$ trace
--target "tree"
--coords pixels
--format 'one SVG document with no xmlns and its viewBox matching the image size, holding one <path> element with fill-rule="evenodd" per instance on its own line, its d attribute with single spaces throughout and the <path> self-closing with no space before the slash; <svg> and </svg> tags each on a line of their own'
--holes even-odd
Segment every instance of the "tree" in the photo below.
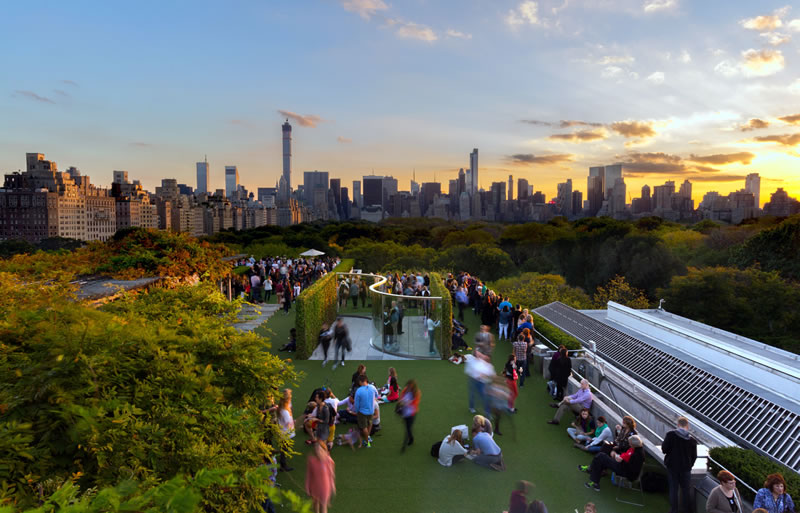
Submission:
<svg viewBox="0 0 800 513">
<path fill-rule="evenodd" d="M 734 253 L 733 262 L 740 267 L 749 267 L 757 264 L 764 270 L 775 270 L 785 277 L 793 280 L 800 281 L 800 215 L 796 215 L 785 220 L 773 228 L 764 230 L 747 240 L 745 244 Z"/>
<path fill-rule="evenodd" d="M 649 307 L 649 301 L 642 290 L 634 288 L 628 283 L 624 277 L 618 275 L 613 278 L 604 286 L 598 286 L 595 294 L 593 297 L 594 308 L 605 309 L 609 300 L 631 308 L 642 309 Z"/>
<path fill-rule="evenodd" d="M 117 486 L 121 480 L 134 479 L 146 489 L 180 474 L 195 475 L 203 469 L 219 469 L 239 481 L 266 462 L 273 453 L 272 442 L 288 450 L 272 417 L 262 415 L 262 409 L 276 400 L 281 388 L 298 379 L 291 365 L 264 351 L 264 340 L 252 333 L 240 333 L 230 326 L 240 303 L 228 303 L 211 283 L 131 294 L 98 310 L 74 301 L 66 284 L 23 283 L 7 273 L 0 273 L 0 306 L 6 314 L 0 321 L 0 396 L 2 442 L 0 446 L 0 501 L 12 501 L 24 507 L 38 501 L 38 486 L 50 480 L 56 482 L 71 481 L 82 490 Z M 244 486 L 226 491 L 227 486 L 215 485 L 202 490 L 203 508 L 236 512 L 252 511 L 263 498 L 263 492 Z"/>
<path fill-rule="evenodd" d="M 544 275 L 535 273 L 525 273 L 515 277 L 503 278 L 488 284 L 489 288 L 504 296 L 508 296 L 512 303 L 521 305 L 526 308 L 533 309 L 555 301 L 559 301 L 575 308 L 582 309 L 591 307 L 591 301 L 587 294 L 579 288 L 569 286 L 562 276 L 548 274 Z"/>
</svg>

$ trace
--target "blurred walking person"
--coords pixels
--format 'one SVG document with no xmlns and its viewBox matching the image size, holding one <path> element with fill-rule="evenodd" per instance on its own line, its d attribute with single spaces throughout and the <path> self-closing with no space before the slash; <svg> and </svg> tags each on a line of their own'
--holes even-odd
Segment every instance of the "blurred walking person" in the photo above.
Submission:
<svg viewBox="0 0 800 513">
<path fill-rule="evenodd" d="M 416 414 L 417 414 L 421 393 L 414 379 L 410 379 L 400 394 L 400 399 L 397 406 L 400 410 L 400 414 L 404 420 L 405 426 L 405 436 L 401 451 L 405 451 L 406 447 L 413 444 L 414 440 L 412 429 Z"/>
<path fill-rule="evenodd" d="M 308 455 L 305 488 L 307 493 L 312 499 L 315 513 L 327 513 L 331 497 L 336 492 L 335 481 L 335 464 L 324 445 L 325 441 L 319 441 Z"/>
</svg>

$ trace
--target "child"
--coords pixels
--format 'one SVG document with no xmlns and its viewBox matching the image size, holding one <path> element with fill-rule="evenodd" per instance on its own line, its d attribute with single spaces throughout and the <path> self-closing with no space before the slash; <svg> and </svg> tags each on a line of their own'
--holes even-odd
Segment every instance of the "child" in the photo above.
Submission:
<svg viewBox="0 0 800 513">
<path fill-rule="evenodd" d="M 342 446 L 340 445 L 346 444 L 350 446 L 353 451 L 355 451 L 355 445 L 359 440 L 359 434 L 357 429 L 353 427 L 354 428 L 350 428 L 348 432 L 342 435 L 338 435 L 336 438 L 336 444 Z"/>
<path fill-rule="evenodd" d="M 279 350 L 280 351 L 294 352 L 296 349 L 296 329 L 291 327 L 289 338 L 289 342 L 283 345 Z"/>
</svg>

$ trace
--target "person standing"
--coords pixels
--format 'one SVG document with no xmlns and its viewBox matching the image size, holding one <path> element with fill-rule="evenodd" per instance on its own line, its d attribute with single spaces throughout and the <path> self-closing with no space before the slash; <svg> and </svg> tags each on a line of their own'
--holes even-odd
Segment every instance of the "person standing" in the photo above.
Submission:
<svg viewBox="0 0 800 513">
<path fill-rule="evenodd" d="M 518 371 L 519 383 L 519 387 L 524 386 L 525 378 L 528 371 L 528 362 L 527 358 L 528 348 L 528 344 L 521 333 L 512 344 L 513 351 L 516 358 L 516 362 Z"/>
<path fill-rule="evenodd" d="M 398 299 L 396 307 L 398 312 L 397 332 L 398 336 L 404 333 L 402 326 L 403 326 L 404 312 L 403 301 Z"/>
<path fill-rule="evenodd" d="M 662 451 L 665 455 L 664 461 L 668 472 L 670 509 L 670 513 L 677 513 L 681 510 L 687 512 L 694 511 L 691 504 L 691 497 L 690 482 L 691 470 L 697 458 L 697 441 L 689 432 L 689 420 L 682 416 L 677 419 L 677 429 L 668 432 L 662 444 Z M 679 487 L 681 492 L 679 501 Z M 680 508 L 682 502 L 683 509 Z"/>
<path fill-rule="evenodd" d="M 429 339 L 429 353 L 434 356 L 437 352 L 435 348 L 435 329 L 440 325 L 441 321 L 435 321 L 429 316 L 426 321 L 426 328 Z"/>
<path fill-rule="evenodd" d="M 323 323 L 319 335 L 319 341 L 322 346 L 324 358 L 322 364 L 323 368 L 328 362 L 328 352 L 332 335 L 331 331 L 327 323 Z"/>
<path fill-rule="evenodd" d="M 515 402 L 518 396 L 518 390 L 517 383 L 518 377 L 516 356 L 512 353 L 508 358 L 507 362 L 504 368 L 504 376 L 510 393 L 508 401 L 508 408 L 511 413 L 516 413 Z"/>
<path fill-rule="evenodd" d="M 349 295 L 351 300 L 353 304 L 353 308 L 356 309 L 357 307 L 359 292 L 359 287 L 358 283 L 354 278 L 351 282 L 349 290 Z"/>
<path fill-rule="evenodd" d="M 471 413 L 475 413 L 475 397 L 477 396 L 483 404 L 487 417 L 491 416 L 487 387 L 487 383 L 490 382 L 495 373 L 493 368 L 487 357 L 476 350 L 474 355 L 465 355 L 465 373 L 468 377 L 469 409 Z"/>
<path fill-rule="evenodd" d="M 284 295 L 284 304 L 283 304 L 285 315 L 288 315 L 291 305 L 293 297 L 292 296 L 292 288 L 287 280 L 283 285 Z"/>
<path fill-rule="evenodd" d="M 366 375 L 360 375 L 358 379 L 359 388 L 355 391 L 355 402 L 354 409 L 356 410 L 357 422 L 363 447 L 371 447 L 371 439 L 369 435 L 371 430 L 375 407 L 375 399 L 373 391 L 368 385 L 368 381 Z"/>
<path fill-rule="evenodd" d="M 487 357 L 488 361 L 490 361 L 495 343 L 493 335 L 491 334 L 489 325 L 485 324 L 481 325 L 479 333 L 475 335 L 475 351 L 478 352 Z"/>
<path fill-rule="evenodd" d="M 312 499 L 315 513 L 327 513 L 331 497 L 336 492 L 335 481 L 335 464 L 328 451 L 324 445 L 324 441 L 319 441 L 308 455 L 305 486 L 306 492 Z"/>
<path fill-rule="evenodd" d="M 571 374 L 572 366 L 568 351 L 564 346 L 561 346 L 558 353 L 554 355 L 548 367 L 551 379 L 555 382 L 557 388 L 556 397 L 558 401 L 562 400 Z"/>
<path fill-rule="evenodd" d="M 397 407 L 400 408 L 401 415 L 405 424 L 405 435 L 401 451 L 405 451 L 406 447 L 413 444 L 414 440 L 412 428 L 418 410 L 421 393 L 414 379 L 410 379 L 400 394 L 400 399 Z"/>
<path fill-rule="evenodd" d="M 334 364 L 334 370 L 338 364 L 339 357 L 339 353 L 341 350 L 341 366 L 344 366 L 345 362 L 345 351 L 348 350 L 348 343 L 349 335 L 348 330 L 342 318 L 340 316 L 336 321 L 333 330 L 333 334 L 336 346 L 335 347 L 335 360 L 338 360 Z"/>
<path fill-rule="evenodd" d="M 458 317 L 459 321 L 464 322 L 464 308 L 467 306 L 468 300 L 467 294 L 465 289 L 463 286 L 458 288 L 455 294 L 455 300 L 457 304 L 458 308 Z"/>
<path fill-rule="evenodd" d="M 265 296 L 265 302 L 269 303 L 271 299 L 272 289 L 273 289 L 272 285 L 272 281 L 268 273 L 263 280 L 263 285 Z"/>
</svg>

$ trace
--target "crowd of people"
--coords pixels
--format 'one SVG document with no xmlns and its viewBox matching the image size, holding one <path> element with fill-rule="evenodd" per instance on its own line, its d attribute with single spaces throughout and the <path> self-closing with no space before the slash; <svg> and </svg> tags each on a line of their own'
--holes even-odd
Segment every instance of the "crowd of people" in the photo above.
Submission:
<svg viewBox="0 0 800 513">
<path fill-rule="evenodd" d="M 292 303 L 303 290 L 328 273 L 340 262 L 340 258 L 330 257 L 300 258 L 295 259 L 279 257 L 263 257 L 259 259 L 252 256 L 234 261 L 237 267 L 248 267 L 247 272 L 232 282 L 232 296 L 244 298 L 253 303 L 269 303 L 274 293 L 283 311 L 288 314 Z"/>
</svg>

